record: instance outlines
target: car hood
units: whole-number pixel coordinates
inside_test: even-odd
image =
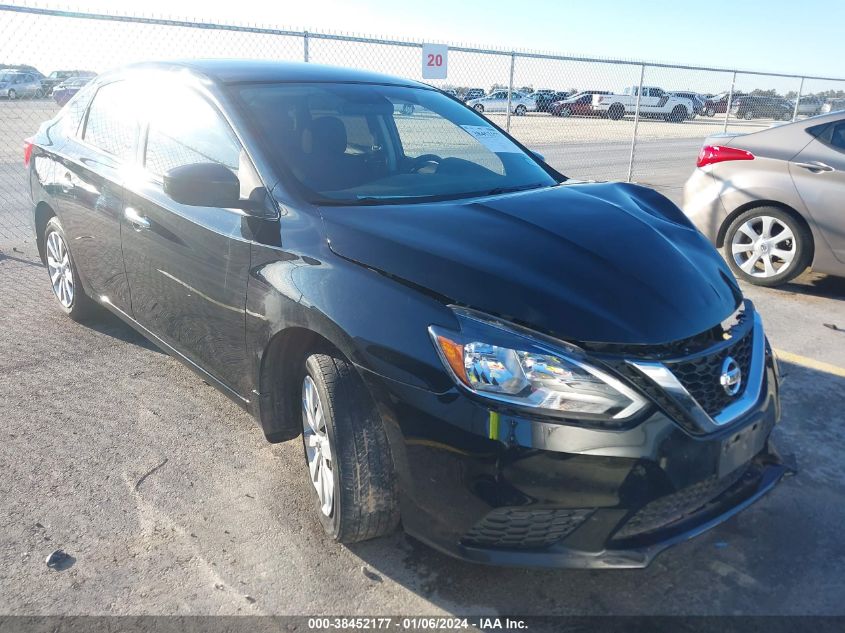
[[[438,296],[448,302],[471,307],[570,341],[633,344],[661,344],[698,334],[726,319],[739,305],[741,292],[721,257],[675,205],[653,190],[633,185],[579,183],[486,198],[424,204],[320,207],[330,247],[338,255]]]

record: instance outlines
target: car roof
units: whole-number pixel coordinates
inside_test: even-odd
[[[404,86],[431,88],[430,86],[412,80],[363,70],[344,68],[301,62],[291,62],[267,60],[232,59],[196,59],[138,63],[123,67],[117,71],[146,70],[176,71],[186,70],[199,74],[216,83],[230,84],[235,83],[287,82],[298,83],[318,82],[325,83],[371,83]]]

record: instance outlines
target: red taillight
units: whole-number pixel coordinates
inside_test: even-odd
[[[33,147],[32,138],[24,139],[24,166],[28,168],[30,163]]]
[[[753,154],[745,150],[723,146],[719,146],[705,145],[700,152],[696,163],[698,168],[708,165],[726,161],[745,160],[752,160],[755,158]]]

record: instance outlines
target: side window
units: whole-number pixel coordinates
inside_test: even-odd
[[[117,81],[103,86],[98,90],[88,111],[83,138],[88,143],[123,160],[130,160],[135,156],[139,125],[136,107],[137,101],[134,89],[127,81]]]
[[[839,150],[845,152],[845,121],[832,126],[832,131],[830,139],[830,144]]]
[[[189,90],[178,89],[168,93],[164,98],[158,99],[151,109],[145,156],[145,167],[152,174],[160,177],[172,168],[199,163],[217,163],[225,166],[237,174],[240,166],[241,146],[226,122],[213,106],[199,94]]]

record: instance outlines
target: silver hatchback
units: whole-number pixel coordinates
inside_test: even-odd
[[[5,97],[11,100],[24,97],[42,98],[45,93],[40,78],[33,73],[16,71],[0,71],[0,97]]]
[[[706,139],[698,157],[697,168],[685,184],[683,208],[695,225],[718,247],[723,248],[726,260],[737,277],[756,285],[775,286],[790,281],[810,266],[817,272],[845,276],[845,112],[835,112],[749,134],[719,134]]]

